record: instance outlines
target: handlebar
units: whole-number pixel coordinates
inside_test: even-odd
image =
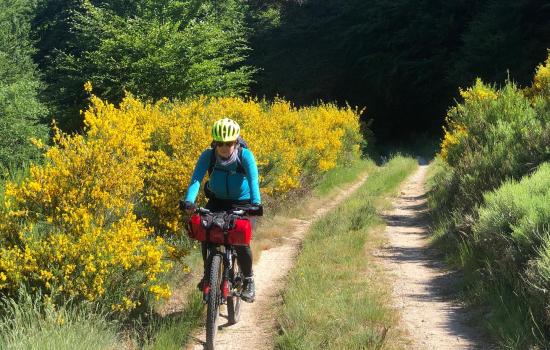
[[[226,211],[229,215],[230,214],[241,216],[246,214],[252,216],[262,216],[263,214],[263,207],[260,205],[248,205],[250,206],[237,207],[233,209]],[[198,207],[195,209],[195,213],[202,214],[208,214],[212,212],[210,210],[203,207]]]
[[[263,216],[263,206],[260,204],[249,205],[237,206],[230,210],[226,211],[227,213],[235,215],[241,216],[246,214],[250,216]],[[192,209],[195,213],[202,214],[208,214],[212,212],[210,210],[203,207],[198,207],[193,203],[181,200],[180,199],[179,206],[181,210],[187,210]]]

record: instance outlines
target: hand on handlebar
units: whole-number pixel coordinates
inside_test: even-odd
[[[249,215],[258,216],[263,216],[263,208],[262,204],[252,204],[249,210]]]
[[[263,214],[263,206],[260,204],[251,204],[245,206],[234,208],[237,210],[241,210],[245,212],[247,214],[251,216],[262,216]]]

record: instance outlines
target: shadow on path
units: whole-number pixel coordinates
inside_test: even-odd
[[[394,287],[394,298],[400,305],[405,323],[419,349],[497,349],[486,343],[484,334],[470,325],[471,318],[458,300],[458,294],[461,277],[460,272],[447,270],[442,262],[437,258],[438,253],[427,246],[428,230],[426,194],[423,188],[426,167],[420,167],[419,171],[408,180],[401,192],[401,196],[396,199],[394,209],[383,216],[387,224],[386,232],[390,242],[383,250],[384,259],[389,263],[389,267],[396,276]]]

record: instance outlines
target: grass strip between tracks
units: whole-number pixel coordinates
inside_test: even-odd
[[[384,278],[372,263],[372,259],[365,254],[365,249],[380,244],[380,234],[376,237],[375,232],[380,230],[383,221],[377,211],[384,203],[384,198],[393,193],[412,171],[416,169],[416,162],[410,158],[396,157],[385,166],[378,168],[370,174],[368,179],[351,198],[313,224],[304,243],[296,264],[289,277],[287,288],[283,295],[284,303],[280,318],[280,334],[276,340],[276,349],[378,349],[385,345],[389,349],[395,341],[388,339],[397,333],[387,331],[395,325],[396,317],[388,306],[388,288],[384,282]]]

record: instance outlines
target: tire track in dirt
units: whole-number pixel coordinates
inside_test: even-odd
[[[377,256],[382,257],[382,263],[389,273],[393,282],[393,296],[394,306],[402,316],[402,322],[414,345],[413,349],[436,349],[441,350],[464,349],[491,349],[492,347],[484,342],[481,333],[467,324],[469,318],[467,313],[456,299],[456,277],[452,272],[445,270],[442,263],[434,256],[434,252],[428,246],[428,231],[426,215],[427,210],[425,181],[427,166],[423,165],[403,185],[399,196],[393,203],[394,209],[384,215],[387,224],[386,235],[389,242]]]
[[[241,303],[241,318],[239,323],[227,327],[227,312],[224,306],[221,310],[220,326],[216,336],[216,349],[272,349],[274,345],[274,339],[276,335],[277,327],[275,318],[277,306],[282,303],[281,294],[284,287],[284,280],[293,265],[303,239],[312,223],[345,200],[365,182],[368,176],[364,176],[361,180],[342,190],[327,205],[324,201],[322,207],[318,208],[313,212],[308,220],[293,219],[293,233],[284,238],[284,243],[279,246],[263,251],[259,260],[254,266],[254,271],[256,286],[256,301],[252,303]],[[206,335],[203,327],[199,333],[195,334],[186,349],[204,349]]]

